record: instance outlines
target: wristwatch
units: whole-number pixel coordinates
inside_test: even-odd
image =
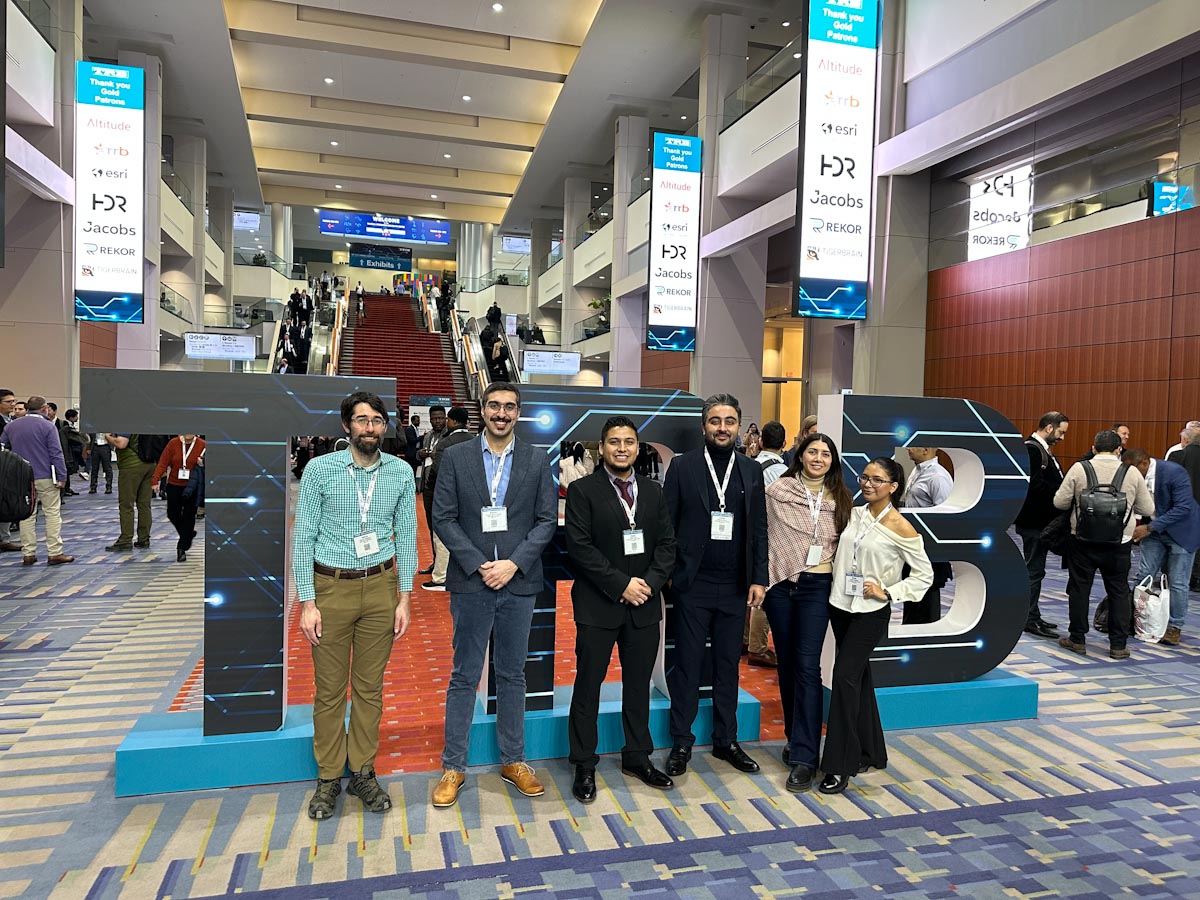
[[[885,587],[884,592],[885,598],[888,603],[893,602],[893,599],[889,591]]]

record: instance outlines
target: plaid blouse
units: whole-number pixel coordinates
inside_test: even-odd
[[[839,537],[835,522],[835,501],[828,491],[823,498],[814,537],[812,513],[805,487],[800,478],[793,477],[779,479],[766,487],[769,557],[769,587],[791,579],[813,567],[806,565],[809,548],[818,542],[822,547],[821,564],[832,563],[837,549]]]

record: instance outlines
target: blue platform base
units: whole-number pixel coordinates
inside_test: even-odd
[[[898,687],[876,688],[876,694],[882,724],[885,730],[932,727],[1034,718],[1038,716],[1038,686],[1036,681],[998,669],[967,682]],[[826,715],[828,711],[830,691],[827,687],[824,691]]]
[[[553,709],[525,713],[525,751],[528,760],[564,758],[569,756],[568,723],[571,687],[555,687]],[[621,684],[607,683],[602,686],[598,728],[598,754],[619,753],[625,743],[621,719]],[[495,727],[496,716],[487,714],[478,701],[471,729],[468,766],[500,764],[500,756]],[[739,690],[737,717],[739,742],[758,741],[760,734],[760,702],[745,690]],[[669,723],[670,700],[651,687],[650,730],[655,748],[669,748],[672,744]],[[701,699],[693,730],[699,744],[710,744],[712,731],[712,704],[710,699]]]
[[[312,747],[313,733],[311,704],[286,707],[284,727],[278,731],[207,737],[202,734],[202,712],[185,712],[141,716],[115,753],[115,793],[118,797],[147,794],[234,787],[316,779],[317,770]]]

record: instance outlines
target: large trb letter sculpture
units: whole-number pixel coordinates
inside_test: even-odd
[[[339,403],[356,389],[375,392],[392,408],[396,390],[393,378],[289,376],[200,372],[83,369],[81,376],[83,430],[116,433],[204,434],[206,441],[206,527],[204,637],[204,735],[224,735],[274,731],[283,725],[285,708],[285,596],[286,576],[285,543],[289,440],[296,435],[343,435]]]
[[[818,427],[838,444],[848,485],[858,498],[856,479],[871,458],[895,456],[898,447],[937,447],[949,454],[955,468],[953,493],[943,506],[904,512],[923,538],[930,560],[952,562],[955,580],[954,601],[947,616],[929,625],[894,626],[872,656],[872,672],[877,687],[963,682],[985,674],[1003,662],[1020,638],[1028,611],[1028,577],[1021,552],[1007,533],[1025,498],[1028,484],[1028,454],[1021,435],[1008,419],[985,405],[964,399],[835,395],[819,398]]]

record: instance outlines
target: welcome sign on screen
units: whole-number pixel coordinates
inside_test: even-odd
[[[376,214],[359,213],[336,210],[321,210],[319,214],[319,230],[321,234],[344,237],[368,238],[372,240],[441,245],[448,245],[450,241],[450,225],[448,221]]]

